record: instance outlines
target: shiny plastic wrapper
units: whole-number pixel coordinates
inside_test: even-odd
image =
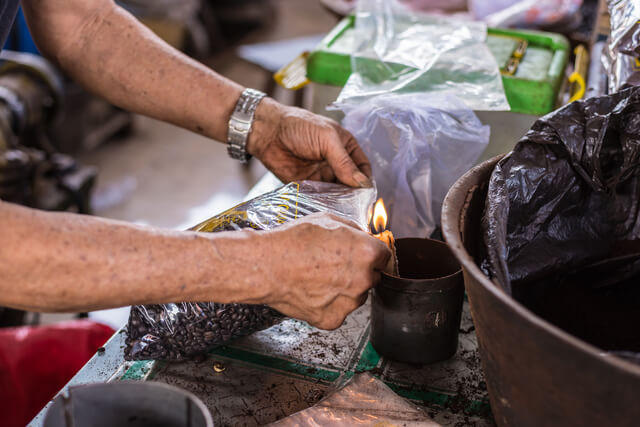
[[[451,185],[476,162],[489,143],[490,127],[483,125],[474,113],[458,97],[435,94],[390,94],[376,97],[366,103],[355,105],[348,104],[341,106],[345,114],[343,124],[357,139],[370,160],[380,196],[384,199],[389,215],[390,227],[396,238],[409,237],[429,237],[439,223],[443,200]]]
[[[510,154],[498,163],[490,179],[483,223],[487,257],[482,265],[491,278],[515,298],[537,314],[573,334],[604,349],[614,351],[640,351],[640,341],[634,328],[640,321],[640,157],[640,88],[634,87],[610,95],[574,102],[538,120]]]
[[[467,107],[476,110],[509,110],[498,65],[486,44],[487,31],[484,23],[460,20],[436,15],[428,15],[410,11],[396,0],[385,1],[361,0],[357,5],[355,28],[352,37],[356,44],[351,53],[352,73],[339,96],[337,102],[358,104],[369,98],[383,94],[396,93],[435,93],[456,95],[466,103]]]
[[[640,59],[620,52],[612,51],[609,45],[603,49],[601,60],[607,75],[608,93],[612,94],[622,89],[632,86],[636,86],[640,85]]]
[[[327,427],[376,426],[436,427],[441,426],[429,418],[427,414],[415,405],[400,397],[381,381],[368,373],[361,373],[354,376],[344,387],[333,392],[314,406],[299,412],[269,425],[271,427],[310,427],[323,426]]]
[[[132,307],[127,329],[125,356],[126,360],[182,360],[196,356],[236,338],[267,328],[281,321],[284,317],[278,312],[265,305],[223,304],[212,302],[181,302],[161,305],[145,305]],[[364,230],[368,230],[370,208],[375,200],[376,192],[374,188],[358,189],[336,184],[311,181],[292,182],[292,183],[236,206],[192,228],[193,231],[206,232],[232,231],[244,229],[269,230],[289,221],[317,212],[328,212],[352,221]]]
[[[609,46],[612,52],[618,52],[636,57],[640,57],[640,0],[608,0],[607,3],[610,16],[610,22],[611,32],[609,40]]]

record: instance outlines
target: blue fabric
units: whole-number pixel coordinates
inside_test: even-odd
[[[14,21],[13,26],[5,43],[4,44],[4,49],[8,49],[21,52],[26,52],[34,54],[40,54],[31,36],[23,13],[21,8],[20,8]]]

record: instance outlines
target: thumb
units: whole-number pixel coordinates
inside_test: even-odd
[[[372,187],[371,181],[363,172],[359,170],[356,164],[347,151],[342,142],[337,132],[333,132],[326,142],[326,151],[323,156],[333,170],[337,178],[344,184],[354,187]]]

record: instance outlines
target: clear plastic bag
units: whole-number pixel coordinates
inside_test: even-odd
[[[358,3],[355,28],[351,37],[356,43],[351,55],[352,74],[338,97],[337,103],[359,103],[374,96],[391,93],[410,93],[421,92],[454,94],[464,101],[469,108],[477,110],[509,110],[498,66],[485,42],[487,34],[485,23],[458,20],[441,16],[422,14],[410,11],[396,0],[386,1],[362,0]]]
[[[380,196],[384,199],[389,213],[390,228],[396,237],[429,237],[439,222],[442,203],[451,185],[474,164],[488,145],[490,133],[489,127],[481,123],[474,113],[455,97],[429,94],[411,94],[395,95],[391,94],[376,97],[365,103],[357,105],[347,104],[339,106],[345,113],[343,124],[356,138],[371,161],[374,175]]]
[[[611,51],[616,53],[618,52],[636,57],[640,57],[640,0],[608,0],[608,8],[610,16],[610,22],[611,32],[609,40],[609,46]]]
[[[396,394],[381,381],[368,373],[362,373],[356,375],[342,388],[333,392],[314,406],[271,424],[270,427],[307,427],[324,426],[339,427],[362,426],[374,426],[436,427],[441,426],[429,418],[425,412]]]
[[[274,325],[284,318],[281,314],[265,305],[223,304],[212,302],[180,303],[136,306],[132,307],[127,329],[125,356],[127,360],[151,359],[168,360],[181,360],[196,356],[234,339]],[[317,212],[329,212],[354,222],[364,230],[368,230],[369,213],[376,196],[375,188],[352,188],[337,184],[310,181],[292,182],[292,183],[236,206],[192,228],[193,231],[206,232],[230,231],[251,228],[257,230],[269,230],[289,221]]]

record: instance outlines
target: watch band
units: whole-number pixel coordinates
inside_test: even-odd
[[[248,161],[251,156],[247,153],[246,148],[248,137],[251,131],[256,109],[261,100],[267,95],[257,90],[248,88],[243,91],[238,100],[234,110],[230,117],[228,126],[227,145],[229,156],[244,163]]]

